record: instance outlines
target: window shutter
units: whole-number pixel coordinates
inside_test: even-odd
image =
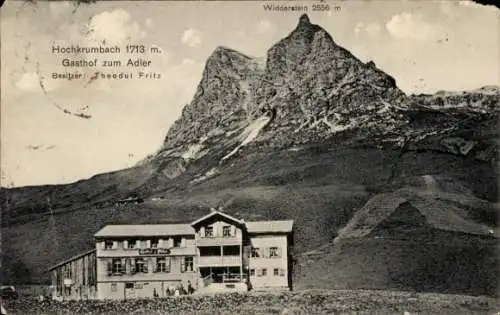
[[[280,268],[280,276],[284,276],[285,271],[284,270],[283,268]]]
[[[181,247],[186,247],[186,238],[182,237],[184,238],[181,238]]]
[[[130,272],[130,258],[126,258],[124,270],[126,274],[129,274]]]
[[[157,258],[155,257],[153,257],[152,260],[152,270],[153,272],[157,272],[158,270],[157,262]]]
[[[205,227],[202,226],[200,229],[200,231],[201,237],[205,237]]]
[[[107,274],[110,275],[112,274],[112,267],[113,269],[112,261],[108,260],[107,263]]]
[[[185,267],[185,257],[182,257],[181,260],[181,272],[185,272],[186,268]]]
[[[128,242],[129,241],[125,240],[123,242],[123,248],[126,249],[128,248]]]
[[[151,248],[151,240],[147,240],[146,243],[146,248]]]
[[[171,236],[168,240],[168,248],[173,248],[174,246],[174,241],[172,237]]]
[[[231,236],[235,236],[236,234],[236,228],[233,224],[230,229],[231,230],[230,234],[231,232]]]
[[[163,248],[164,244],[163,243],[163,239],[160,238],[158,241],[158,248]]]
[[[276,250],[277,256],[277,257],[281,257],[281,248],[279,247],[277,247],[277,252]]]
[[[126,258],[121,258],[121,264],[120,271],[121,273],[125,273],[126,263]]]
[[[131,266],[130,272],[133,273],[137,272],[136,271],[135,258],[131,258],[130,262]]]
[[[118,242],[117,241],[113,241],[113,246],[112,247],[113,249],[117,249],[118,247]]]
[[[105,248],[105,241],[101,241],[103,242],[99,242],[100,249],[104,250]]]

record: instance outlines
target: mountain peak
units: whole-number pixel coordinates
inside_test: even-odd
[[[310,22],[309,18],[307,14],[302,14],[299,19],[299,25],[300,23],[305,24],[310,24]]]

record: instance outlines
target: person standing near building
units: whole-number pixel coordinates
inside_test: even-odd
[[[188,290],[188,294],[192,294],[194,291],[194,289],[190,281],[191,280],[188,280],[188,284],[187,288]]]

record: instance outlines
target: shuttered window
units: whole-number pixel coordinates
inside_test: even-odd
[[[135,261],[135,271],[139,273],[147,273],[148,271],[148,267],[146,261],[142,258],[137,258]]]
[[[272,258],[279,258],[280,256],[280,251],[278,247],[270,247],[269,250],[269,257]]]
[[[194,260],[192,256],[184,256],[186,257],[182,257],[181,266],[181,272],[192,272],[194,269]]]
[[[156,261],[156,272],[162,272],[166,273],[170,272],[170,259],[169,259],[165,257],[158,257]]]
[[[262,257],[261,256],[260,249],[255,247],[252,247],[251,250],[251,257],[256,258]]]
[[[114,242],[112,241],[106,240],[104,243],[104,249],[109,250],[107,249],[112,249],[114,244]]]

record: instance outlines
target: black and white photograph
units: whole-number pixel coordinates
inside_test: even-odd
[[[499,214],[500,8],[494,1],[450,0],[332,0],[290,1],[6,0],[1,4],[0,221],[1,314],[29,315],[76,314],[318,315],[323,314],[500,314]]]

